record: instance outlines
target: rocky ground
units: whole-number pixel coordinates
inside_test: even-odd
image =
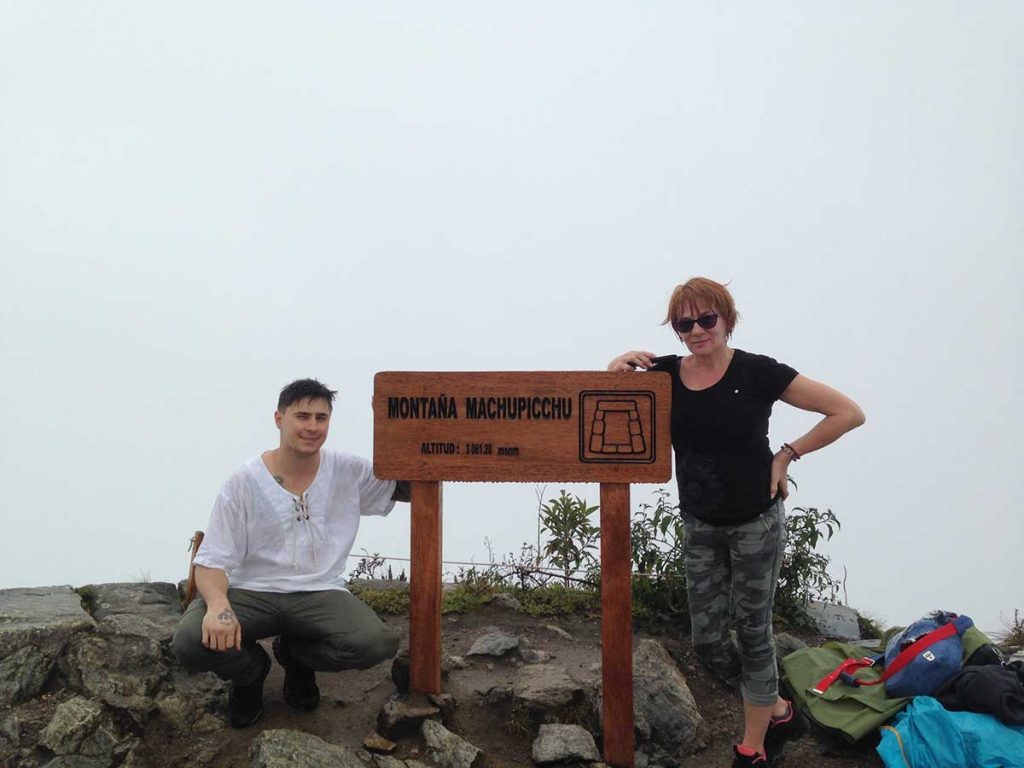
[[[282,673],[276,663],[266,683],[264,719],[250,729],[234,730],[223,726],[224,687],[209,676],[185,674],[166,649],[179,609],[174,585],[136,584],[83,587],[87,612],[78,607],[79,595],[68,588],[0,591],[0,768],[73,768],[205,766],[240,768],[292,765],[393,768],[534,766],[534,749],[544,764],[599,766],[584,730],[545,728],[540,748],[536,743],[542,723],[572,723],[599,737],[600,621],[576,615],[538,621],[502,603],[469,614],[444,616],[445,689],[455,708],[436,717],[445,723],[413,728],[404,736],[400,716],[377,720],[396,692],[391,663],[368,670],[318,675],[323,704],[313,713],[291,711],[281,696]],[[638,764],[712,768],[731,764],[730,746],[741,730],[741,704],[736,692],[712,680],[695,661],[686,638],[675,632],[653,635],[638,630],[635,638],[638,724]],[[787,746],[783,766],[882,766],[871,746],[845,751],[809,735]],[[381,729],[395,745],[388,758],[373,757],[363,749],[366,738]],[[474,644],[487,636],[500,646],[490,656],[472,653]],[[388,616],[387,622],[407,640],[406,618]],[[441,746],[453,733],[469,744]],[[547,762],[571,754],[569,762]]]

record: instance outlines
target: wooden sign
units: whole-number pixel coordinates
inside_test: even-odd
[[[374,474],[385,479],[420,480],[500,481],[665,482],[671,478],[671,449],[669,431],[671,377],[665,373],[564,372],[489,372],[483,373],[383,372],[376,374],[374,396]]]
[[[442,481],[588,481],[601,483],[601,541],[603,748],[605,761],[616,768],[633,768],[635,753],[632,666],[629,482],[665,482],[671,478],[669,419],[672,380],[667,373],[553,372],[501,372],[443,373],[383,372],[376,374],[374,396],[374,473],[382,479],[411,480],[410,689],[424,693],[441,693]]]

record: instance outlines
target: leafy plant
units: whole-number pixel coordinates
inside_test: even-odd
[[[600,592],[595,589],[572,587],[568,588],[560,584],[553,584],[546,586],[538,587],[514,593],[520,602],[522,612],[535,617],[554,617],[572,614],[599,615],[601,606]]]
[[[475,566],[461,567],[452,577],[453,583],[464,592],[483,595],[489,595],[504,587],[504,579],[495,564],[479,567]]]
[[[1010,648],[1015,648],[1024,646],[1024,617],[1022,617],[1020,611],[1015,609],[1012,620],[1000,615],[1005,631],[998,634],[998,639],[1001,645]]]
[[[857,611],[857,616],[859,633],[862,638],[881,638],[885,631],[881,622],[879,619],[867,612]]]
[[[782,563],[776,597],[776,610],[785,618],[799,622],[802,614],[799,607],[809,599],[834,599],[842,584],[828,573],[829,557],[816,549],[822,541],[829,541],[842,525],[830,509],[823,511],[814,507],[795,507],[787,516],[786,525],[788,540]]]
[[[543,553],[555,567],[562,571],[565,587],[571,586],[575,572],[598,565],[593,553],[599,538],[599,528],[590,523],[590,517],[598,510],[598,506],[587,506],[586,501],[577,496],[571,496],[563,489],[557,499],[551,499],[541,507],[542,531],[547,532],[549,537],[544,546]]]
[[[653,491],[654,503],[642,503],[633,517],[631,528],[632,564],[635,575],[633,581],[634,612],[638,617],[653,618],[664,615],[677,615],[685,612],[687,605],[683,544],[684,538],[683,524],[677,505],[673,504],[669,492],[664,489]]]
[[[530,544],[524,541],[518,554],[512,552],[508,553],[502,565],[505,580],[515,587],[522,589],[545,585],[552,579],[552,573],[539,569],[540,553]]]
[[[387,560],[379,553],[370,554],[366,549],[362,549],[364,555],[359,561],[354,569],[349,573],[349,580],[359,578],[374,579],[383,578],[384,574],[383,567]]]

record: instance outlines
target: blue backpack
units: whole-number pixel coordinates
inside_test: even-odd
[[[859,659],[849,659],[818,683],[812,690],[819,695],[838,679],[850,685],[861,686],[884,684],[886,692],[893,697],[928,695],[961,669],[963,650],[961,635],[974,624],[969,617],[943,611],[936,611],[913,623],[890,639],[883,654]],[[883,665],[885,670],[878,680],[861,680],[853,676],[858,669]]]

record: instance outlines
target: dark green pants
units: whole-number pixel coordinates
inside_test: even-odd
[[[211,671],[223,679],[248,684],[262,672],[262,657],[255,648],[256,641],[267,637],[286,636],[290,653],[299,662],[315,670],[333,671],[368,668],[394,656],[398,647],[398,636],[384,624],[369,607],[348,592],[337,590],[289,593],[274,593],[229,589],[228,598],[241,626],[243,648],[224,651],[212,651],[202,645],[202,622],[207,609],[205,602],[197,597],[184,613],[174,634],[172,650],[186,668],[195,671]]]
[[[778,500],[768,510],[749,522],[738,525],[713,526],[684,513],[684,556],[694,652],[723,677],[729,677],[736,668],[740,670],[740,690],[745,701],[755,706],[767,706],[775,703],[778,695],[778,679],[772,623],[773,603],[786,541],[785,514],[782,501]],[[735,622],[739,653],[729,637],[730,617]]]

